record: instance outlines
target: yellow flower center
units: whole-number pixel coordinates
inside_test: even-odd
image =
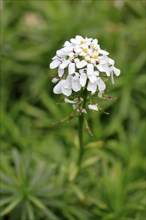
[[[80,44],[83,44],[84,42],[84,40],[82,40],[81,39]]]
[[[87,48],[83,48],[83,52],[87,53],[88,52]]]
[[[98,58],[98,55],[93,55],[93,58],[96,59]]]

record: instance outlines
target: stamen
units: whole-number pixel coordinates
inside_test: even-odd
[[[83,52],[87,53],[88,52],[87,48],[83,48]]]

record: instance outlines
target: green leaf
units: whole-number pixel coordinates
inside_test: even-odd
[[[15,197],[13,196],[8,196],[10,197],[5,197],[0,199],[0,207],[1,207],[7,204],[8,203],[9,203],[15,199]]]
[[[21,164],[19,155],[17,150],[15,148],[13,151],[13,156],[15,165],[16,171],[17,176],[21,176]]]
[[[47,92],[43,92],[40,94],[40,98],[42,102],[47,109],[48,110],[49,110],[52,115],[58,117],[59,117],[60,113],[59,109],[54,101],[50,98],[49,94],[45,93]]]
[[[80,200],[83,201],[85,200],[85,196],[81,189],[76,185],[72,185],[72,188],[75,193]]]
[[[76,164],[72,163],[71,163],[70,167],[69,180],[69,181],[73,181],[76,177],[78,172],[78,168]]]
[[[86,148],[99,148],[103,147],[104,143],[103,141],[94,141],[96,142],[91,142],[86,145]]]
[[[8,205],[0,214],[0,216],[3,216],[9,213],[10,212],[21,202],[22,198],[23,197],[18,197],[14,199],[13,202]]]
[[[0,177],[1,181],[2,181],[6,184],[11,185],[15,185],[16,183],[16,181],[14,179],[0,171]]]
[[[48,117],[47,113],[39,108],[28,103],[24,102],[22,102],[21,105],[21,109],[22,111],[30,116],[41,119],[45,118],[45,119],[49,120]]]
[[[95,157],[91,157],[87,159],[82,163],[82,167],[84,168],[94,164],[95,163],[100,159],[100,156],[93,156]]]
[[[1,194],[6,193],[13,194],[11,193],[16,193],[17,191],[17,185],[9,185],[11,184],[8,185],[1,181],[0,188],[0,192]]]
[[[29,219],[34,220],[35,220],[35,217],[33,208],[30,202],[28,200],[26,203],[26,208],[28,215]]]
[[[29,200],[37,207],[41,210],[44,211],[45,214],[51,219],[55,220],[59,220],[49,209],[48,210],[46,206],[45,208],[45,205],[41,202],[42,201],[33,196],[29,196]]]

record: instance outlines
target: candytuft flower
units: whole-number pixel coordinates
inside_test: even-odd
[[[97,39],[88,38],[77,35],[76,37],[71,39],[65,42],[62,49],[56,51],[56,55],[52,58],[52,62],[50,64],[50,69],[58,68],[57,72],[58,76],[57,78],[55,77],[52,81],[53,83],[57,83],[52,91],[56,94],[63,94],[68,97],[72,95],[74,96],[73,100],[65,99],[65,102],[72,104],[74,109],[76,109],[81,112],[85,112],[83,106],[84,100],[81,102],[80,98],[84,99],[82,95],[85,90],[87,90],[90,96],[90,100],[93,95],[97,95],[98,97],[102,97],[106,89],[105,79],[110,77],[113,84],[114,82],[114,75],[119,76],[121,71],[114,66],[115,61],[108,57],[109,53],[105,50],[101,49]],[[97,103],[93,104],[94,103],[89,101],[88,105],[88,109],[94,110],[98,111]]]
[[[89,109],[98,111],[98,109],[97,104],[93,105],[89,104],[88,107]]]

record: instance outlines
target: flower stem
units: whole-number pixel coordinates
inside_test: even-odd
[[[79,126],[78,130],[79,128],[79,134],[78,132],[79,138],[79,152],[78,163],[78,167],[80,167],[80,165],[81,165],[84,152],[84,148],[83,135],[84,118],[84,114],[82,111],[79,116]],[[87,92],[86,88],[83,92],[83,106],[82,108],[84,109],[86,105],[87,96]]]

